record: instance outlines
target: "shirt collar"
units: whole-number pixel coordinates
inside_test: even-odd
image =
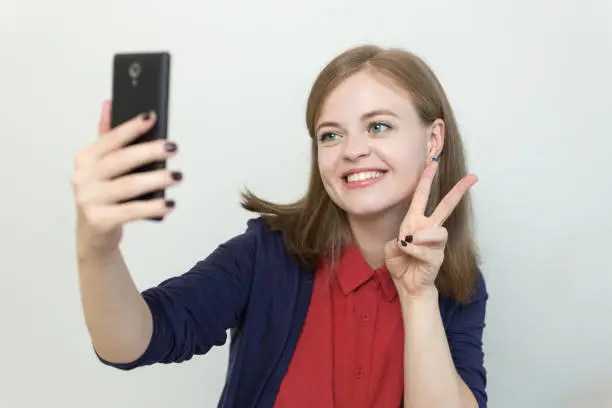
[[[356,290],[362,285],[372,278],[376,279],[381,286],[385,297],[388,301],[392,301],[397,295],[397,291],[390,275],[385,265],[373,270],[366,261],[358,247],[354,245],[345,249],[336,267],[337,276],[340,287],[345,296]]]

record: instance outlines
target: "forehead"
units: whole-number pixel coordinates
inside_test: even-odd
[[[349,119],[353,117],[358,117],[365,113],[377,110],[391,110],[399,116],[406,115],[411,115],[414,111],[412,100],[408,92],[395,83],[391,78],[379,73],[362,71],[346,79],[328,95],[322,107],[318,122],[329,120]]]

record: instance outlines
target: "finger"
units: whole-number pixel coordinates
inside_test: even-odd
[[[416,245],[439,246],[445,246],[448,238],[448,233],[446,228],[442,227],[434,227],[420,230],[411,235],[408,235],[403,238],[404,241]]]
[[[108,206],[102,206],[97,208],[92,212],[90,212],[90,217],[96,224],[103,225],[111,225],[115,226],[125,224],[129,222],[144,219],[165,217],[174,210],[175,204],[173,200],[157,199],[150,200],[140,200]]]
[[[473,174],[469,174],[459,181],[446,195],[440,202],[430,218],[437,225],[442,225],[452,213],[463,197],[472,185],[474,185],[478,180],[477,176]]]
[[[96,152],[100,143],[100,139],[99,139],[87,147],[79,151],[75,158],[75,167],[79,169],[84,167],[88,167],[97,160],[98,156]],[[100,138],[105,135],[109,132],[111,120],[110,121],[111,101],[105,100],[102,105],[98,122],[98,137]],[[80,176],[76,177],[80,179]]]
[[[125,203],[115,207],[117,212],[119,213],[120,220],[125,223],[142,219],[164,217],[174,210],[175,206],[175,202],[173,200],[159,199],[153,200],[142,200]]]
[[[103,179],[108,179],[125,174],[131,170],[147,164],[168,159],[176,154],[178,147],[175,143],[164,140],[156,140],[151,142],[139,143],[110,153],[101,159],[96,171],[96,177]]]
[[[175,171],[160,170],[134,174],[119,178],[107,183],[102,188],[102,193],[103,197],[101,201],[102,204],[109,204],[116,203],[128,200],[146,193],[168,188],[178,184],[182,181],[182,173]]]
[[[154,112],[149,112],[138,115],[107,132],[101,135],[97,142],[92,145],[92,154],[98,157],[103,156],[124,146],[135,140],[150,130],[154,125],[156,120],[156,116]]]
[[[105,134],[110,131],[111,127],[111,101],[105,100],[102,106],[101,113],[98,126],[98,131],[100,136]]]
[[[413,195],[412,201],[407,214],[420,215],[424,215],[427,204],[428,204],[431,187],[438,168],[438,162],[430,162],[426,167],[421,177]]]
[[[421,245],[417,245],[404,241],[400,241],[400,245],[398,246],[402,252],[416,259],[431,265],[441,265],[444,254],[444,249],[437,247],[432,247]]]

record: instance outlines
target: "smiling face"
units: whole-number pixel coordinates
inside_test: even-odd
[[[318,165],[324,187],[332,200],[348,214],[349,218],[379,216],[391,212],[404,213],[427,161],[441,151],[444,137],[444,124],[439,120],[431,124],[422,123],[409,94],[383,75],[370,71],[361,71],[344,80],[326,99],[316,125],[315,135],[317,142]]]

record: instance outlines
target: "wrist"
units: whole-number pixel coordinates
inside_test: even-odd
[[[97,261],[112,256],[114,253],[119,251],[118,240],[109,238],[108,236],[101,236],[93,233],[85,227],[77,226],[76,237],[76,253],[78,261]]]
[[[117,246],[105,245],[100,245],[85,239],[77,239],[76,252],[78,263],[99,263],[112,257],[121,250]]]
[[[402,290],[398,290],[398,296],[402,305],[425,304],[438,303],[438,298],[439,294],[437,289],[435,285],[428,285],[417,293],[411,293]]]

